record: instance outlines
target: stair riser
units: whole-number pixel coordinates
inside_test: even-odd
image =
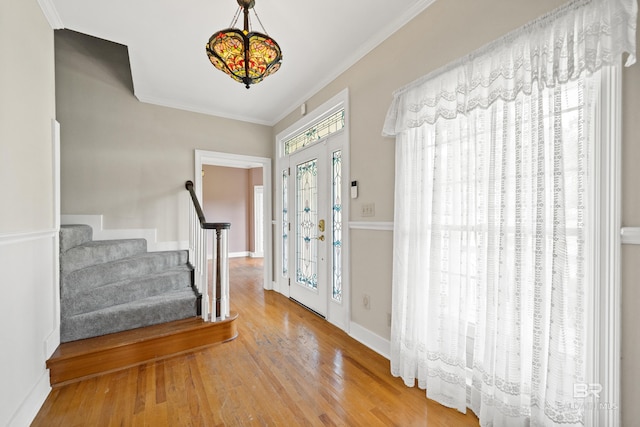
[[[68,316],[102,309],[113,305],[122,304],[172,291],[185,289],[191,287],[191,271],[184,269],[183,270],[144,278],[110,284],[90,290],[77,293],[61,300],[61,308]]]
[[[237,313],[232,313],[228,319],[220,322],[204,322],[198,318],[185,319],[170,323],[132,330],[86,340],[79,343],[70,343],[62,344],[47,362],[52,387],[57,387],[79,380],[130,367],[142,363],[146,363],[231,340],[237,338]]]
[[[69,317],[61,320],[61,342],[67,342],[141,327],[163,323],[194,316],[196,295],[191,296],[161,301],[154,304],[130,307],[126,305],[114,310],[93,312]]]
[[[63,284],[61,290],[62,299],[79,292],[86,292],[109,283],[117,282],[156,273],[185,264],[188,256],[185,250],[178,252],[158,252],[146,254],[141,256],[104,264],[100,264],[84,268],[70,273],[63,278]]]
[[[146,241],[143,239],[131,239],[128,240],[92,242],[70,249],[61,255],[60,260],[61,275],[65,276],[74,271],[79,270],[92,265],[110,262],[126,258],[146,252]]]

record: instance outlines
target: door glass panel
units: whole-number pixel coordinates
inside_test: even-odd
[[[282,277],[288,277],[289,249],[289,244],[288,240],[289,228],[288,203],[288,170],[284,169],[282,173],[282,255],[281,253],[282,261]]]
[[[342,179],[341,175],[342,169],[342,152],[339,150],[333,153],[332,160],[332,247],[332,299],[338,302],[342,301],[342,260],[341,256],[342,244],[342,208],[341,197]]]
[[[318,213],[318,173],[317,159],[313,159],[296,166],[296,225],[297,229],[296,238],[296,282],[312,289],[316,290],[318,286],[318,267],[317,263],[318,245],[317,235]]]

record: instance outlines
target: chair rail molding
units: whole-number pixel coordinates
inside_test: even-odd
[[[33,231],[13,233],[0,233],[0,246],[20,243],[30,241],[42,239],[51,238],[55,236],[58,231],[54,228],[50,229],[46,229]]]
[[[621,227],[621,244],[627,244],[640,245],[640,227]]]
[[[394,225],[393,221],[378,222],[366,221],[349,221],[349,229],[365,230],[384,231],[393,231]]]

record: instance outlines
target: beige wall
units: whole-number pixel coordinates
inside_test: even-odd
[[[228,222],[232,224],[229,234],[229,252],[255,252],[254,235],[255,231],[254,218],[254,205],[253,201],[255,185],[262,185],[263,181],[262,174],[262,168],[254,168],[250,169],[203,165],[203,208],[207,222]]]
[[[184,188],[185,181],[194,178],[194,150],[199,149],[264,157],[270,157],[272,148],[270,127],[141,103],[134,97],[126,47],[65,30],[56,32],[56,99],[58,119],[61,123],[61,135],[62,191],[61,210],[63,214],[104,214],[104,228],[157,228],[159,242],[188,240],[187,194]]]
[[[351,201],[351,221],[393,221],[394,141],[381,136],[383,122],[393,91],[515,29],[563,4],[565,0],[486,0],[479,2],[460,0],[435,1],[435,3],[352,67],[306,102],[309,112],[345,88],[349,87],[350,105],[351,179],[359,180],[359,199]],[[384,318],[391,307],[392,237],[390,232],[354,230],[351,234],[351,264],[352,320],[388,340],[390,331]],[[622,370],[622,425],[634,425],[640,417],[640,363],[640,335],[636,332],[640,321],[640,294],[637,283],[640,272],[640,248],[624,246],[623,251]],[[623,169],[623,225],[640,227],[640,193],[636,189],[640,179],[640,145],[637,140],[640,133],[640,98],[640,64],[623,71],[624,112]],[[277,135],[300,118],[297,110],[274,126],[273,135]],[[361,203],[375,203],[375,218],[359,217]],[[366,311],[361,303],[364,292],[370,295],[372,309]]]
[[[57,64],[58,116],[62,124],[63,164],[63,213],[104,213],[107,227],[144,227],[150,223],[159,228],[161,240],[176,240],[185,238],[178,224],[182,215],[178,195],[185,180],[193,175],[193,149],[197,148],[268,157],[272,156],[274,136],[300,118],[296,110],[272,128],[184,112],[138,103],[131,93],[130,78],[126,73],[128,63],[121,47],[112,47],[102,42],[81,45],[73,36],[56,37]],[[382,124],[394,90],[470,52],[564,3],[564,0],[485,0],[481,2],[442,0],[436,2],[368,55],[307,101],[308,111],[312,110],[345,88],[349,87],[350,105],[351,178],[359,181],[359,198],[351,203],[351,221],[393,221],[394,142],[381,136]],[[391,288],[391,232],[358,230],[351,233],[352,320],[384,338],[390,338],[385,314],[390,310]],[[639,247],[624,246],[623,251],[623,388],[622,403],[623,425],[632,425],[640,416],[640,368],[640,337],[634,330],[640,322],[640,293],[636,289],[636,278],[640,276]],[[623,225],[640,226],[640,193],[635,190],[640,177],[638,173],[640,122],[637,118],[640,111],[640,65],[624,70],[623,179]],[[376,217],[363,219],[359,215],[361,203],[375,203]],[[365,292],[371,296],[371,310],[364,310],[360,298]],[[91,56],[96,44],[100,55]]]
[[[2,13],[0,17],[0,51],[2,55],[0,71],[0,198],[2,205],[0,209],[0,232],[16,232],[53,227],[53,193],[50,181],[52,172],[51,119],[55,118],[54,72],[53,65],[52,32],[36,3],[28,6],[20,6],[18,11],[14,11],[20,1],[2,1]],[[26,24],[18,19],[24,17]]]
[[[252,230],[249,213],[250,206],[249,201],[251,195],[250,188],[250,169],[203,165],[204,176],[202,180],[203,184],[203,208],[207,222],[228,222],[232,224],[229,233],[229,252],[249,252],[249,236]]]
[[[54,35],[36,1],[4,0],[0,2],[0,288],[2,295],[0,299],[0,426],[18,426],[29,425],[49,391],[48,372],[45,367],[45,341],[54,334],[57,327],[54,270],[56,236],[54,218],[53,163],[51,129],[51,120],[55,118]]]
[[[640,345],[640,334],[638,330],[640,323],[640,254],[640,245],[622,245],[622,310],[621,314],[622,342],[622,426],[636,425],[640,419]],[[640,63],[624,70],[622,88],[623,95],[622,154],[622,227],[640,227],[640,192],[637,187],[640,182],[640,145],[639,141],[640,131]],[[636,34],[636,45],[640,47],[640,30]]]

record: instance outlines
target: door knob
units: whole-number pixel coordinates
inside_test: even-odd
[[[320,235],[320,236],[314,238],[321,241],[324,241],[325,240],[325,236],[324,235]]]

